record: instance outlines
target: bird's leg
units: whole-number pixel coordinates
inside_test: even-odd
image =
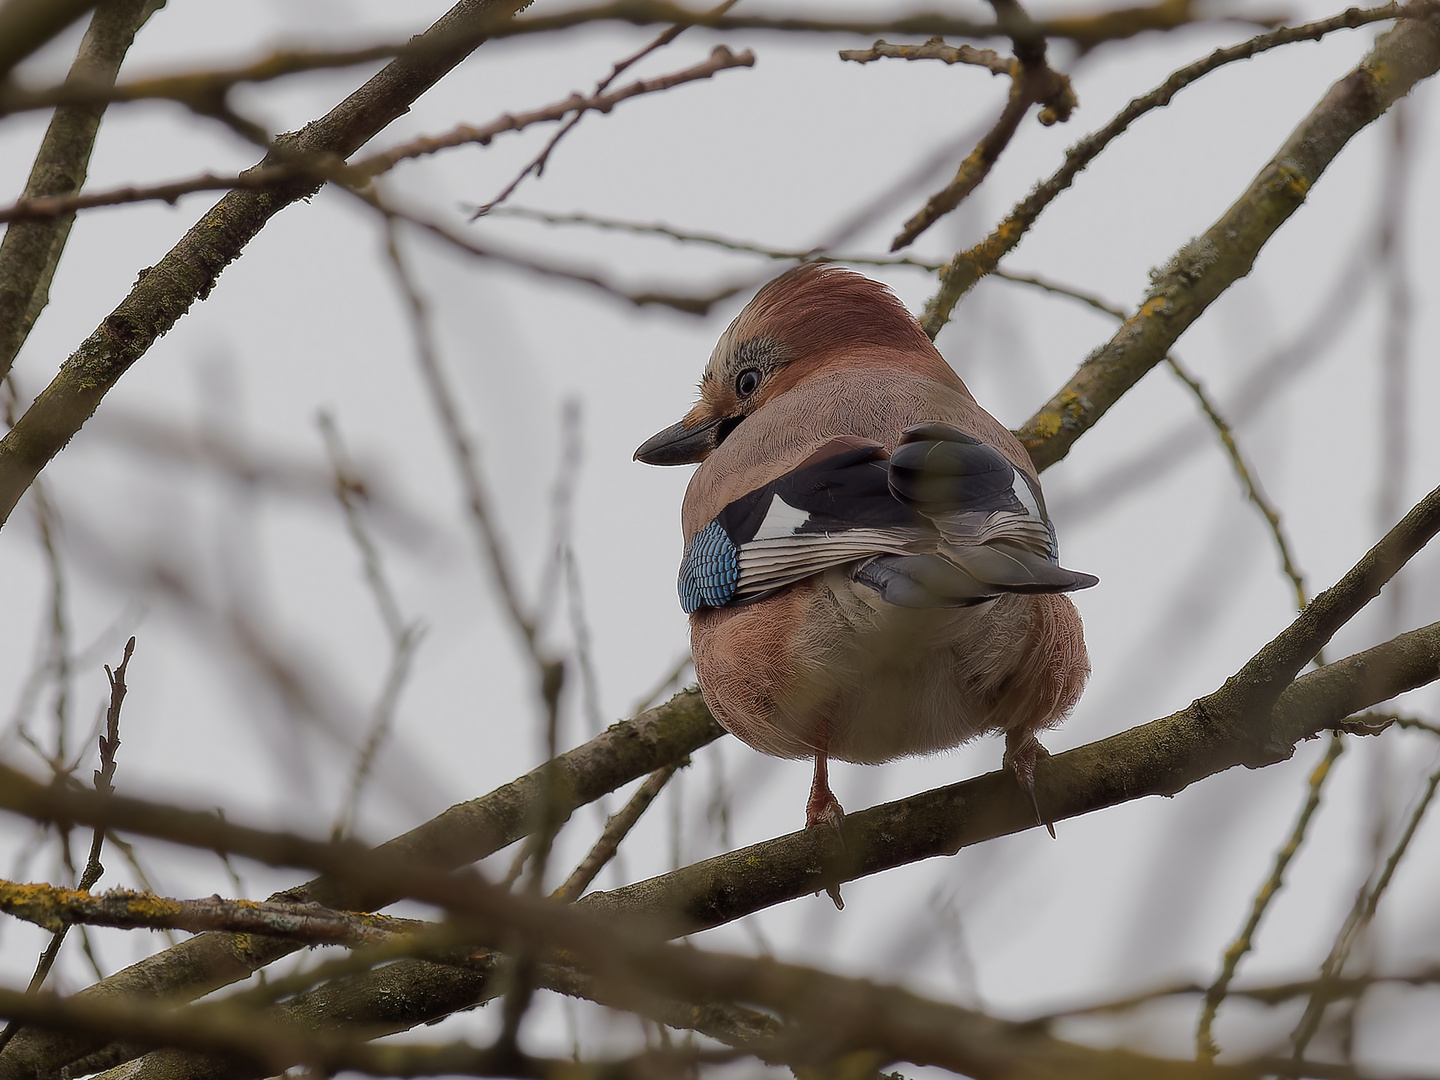
[[[843,825],[843,809],[828,786],[828,756],[823,748],[816,754],[814,778],[807,805],[806,829],[828,825],[839,837],[843,847],[844,842]],[[843,910],[844,904],[838,884],[832,884],[825,889],[837,910]]]
[[[807,805],[806,829],[821,826],[827,826],[834,830],[844,845],[843,820],[844,811],[828,785],[828,736],[822,743],[816,754],[814,777]],[[838,911],[844,909],[844,902],[838,885],[830,885],[825,889]]]
[[[1020,786],[1029,796],[1035,811],[1037,823],[1044,825],[1053,839],[1056,835],[1053,825],[1041,813],[1035,791],[1034,777],[1037,760],[1042,756],[1049,757],[1048,753],[1033,735],[1020,729],[1007,730],[1004,764],[1012,770]]]
[[[825,824],[840,832],[844,811],[828,785],[828,757],[823,747],[815,756],[814,778],[807,805],[806,829]]]

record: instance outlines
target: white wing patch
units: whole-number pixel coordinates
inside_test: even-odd
[[[809,513],[789,505],[777,495],[773,495],[765,517],[753,540],[768,540],[792,536],[809,520]]]
[[[1034,518],[1040,521],[1044,521],[1046,517],[1042,513],[1025,477],[1016,469],[1012,486],[1013,494],[1029,514]]]

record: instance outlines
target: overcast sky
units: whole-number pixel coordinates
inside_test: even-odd
[[[139,361],[44,477],[61,517],[71,647],[87,649],[71,703],[71,748],[87,737],[125,635],[137,634],[117,782],[122,791],[223,807],[234,819],[328,832],[389,661],[389,644],[326,477],[317,412],[331,412],[376,499],[368,519],[404,615],[424,631],[377,776],[361,803],[360,834],[377,842],[530,769],[543,754],[529,673],[468,533],[455,471],[437,432],[377,216],[352,197],[330,189],[277,215],[194,309]],[[1319,741],[1282,766],[1216,775],[1171,800],[1145,800],[1021,835],[846,886],[843,914],[822,896],[797,901],[695,939],[893,980],[1015,1017],[1188,979],[1208,982],[1301,803]],[[636,465],[633,448],[687,410],[711,346],[750,292],[701,317],[629,306],[595,290],[471,258],[407,231],[402,234],[515,566],[532,600],[550,555],[557,474],[573,489],[572,534],[597,696],[589,711],[572,663],[562,743],[625,716],[685,654],[688,631],[675,594],[680,502],[690,470]],[[1355,138],[1241,280],[1176,345],[1225,413],[1283,519],[1312,593],[1337,580],[1381,534],[1382,437],[1398,425],[1405,437],[1401,511],[1440,482],[1440,448],[1430,417],[1439,395],[1440,127],[1433,83],[1405,102],[1403,154],[1392,114]],[[843,249],[877,255],[997,114],[1007,87],[982,69],[933,63],[842,64],[835,52],[868,40],[691,31],[635,70],[649,76],[695,64],[718,42],[755,50],[756,64],[587,117],[511,204],[562,214],[579,212],[802,249],[826,242],[861,209],[898,190]],[[1158,367],[1043,477],[1067,566],[1100,575],[1101,586],[1078,595],[1095,674],[1071,721],[1044,741],[1062,751],[1169,713],[1214,688],[1293,618],[1294,599],[1267,529],[1183,384]],[[1141,121],[1080,176],[1003,265],[1075,285],[1133,310],[1156,268],[1224,211],[1330,85],[1354,66],[1379,31],[1368,28],[1282,49],[1213,74]],[[1313,975],[1369,867],[1377,820],[1388,845],[1436,759],[1436,739],[1394,730],[1345,754],[1308,841],[1242,972],[1251,981]],[[475,238],[642,285],[703,294],[726,281],[762,282],[786,264],[646,237],[509,218],[466,223],[546,142],[548,126],[399,167],[385,193]],[[1075,54],[1055,43],[1051,61],[1072,74],[1081,105],[1067,125],[1025,124],[985,185],[915,246],[915,257],[940,261],[981,236],[1078,140],[1176,67],[1255,31],[1215,22]],[[1075,302],[989,279],[965,299],[936,344],[985,406],[1007,425],[1019,426],[1112,331],[1112,320]],[[800,827],[810,766],[767,759],[729,738],[703,751],[650,812],[602,888]],[[395,41],[426,27],[443,3],[171,1],[139,35],[121,78],[256,58],[274,47]],[[85,212],[76,224],[45,311],[14,368],[23,403],[217,198],[196,194],[179,202]],[[486,44],[376,140],[377,148],[583,92],[653,33],[614,27]],[[112,107],[90,165],[92,189],[247,167],[256,149],[175,105]],[[28,496],[0,536],[0,708],[10,715],[45,637],[50,589]],[[1427,822],[1376,920],[1374,964],[1398,971],[1440,961],[1440,826]],[[834,768],[831,783],[851,811],[1000,767],[1002,744],[991,738],[930,759]],[[1434,994],[1406,991],[1363,1015],[1358,1053],[1376,1067],[1420,1069],[1440,1056]],[[229,479],[192,454],[137,450],[137,430],[222,434],[315,480],[288,490]],[[1337,636],[1336,658],[1433,619],[1440,610],[1440,553],[1429,550],[1402,576],[1400,603],[1379,602]],[[352,69],[293,77],[236,95],[245,112],[278,132],[323,114],[370,73]],[[208,612],[218,605],[246,612],[272,649],[313,679],[318,715],[297,715]],[[1187,1054],[1194,1001],[1154,1008],[1092,1037]],[[236,891],[220,862],[152,851],[158,887],[173,896]],[[0,125],[0,192],[19,193],[46,119],[32,113]],[[1398,288],[1408,289],[1404,416],[1385,415],[1379,390]],[[1226,1049],[1256,1048],[1294,1022],[1233,1004],[1218,1029]],[[11,986],[29,977],[40,936],[5,926],[0,953]],[[917,312],[935,285],[923,269],[868,267]],[[100,931],[101,959],[120,967],[161,941]],[[23,68],[34,83],[63,76],[78,30]],[[596,833],[596,815],[582,812],[562,837],[560,865],[576,860]],[[1388,270],[1375,254],[1386,210],[1401,227],[1398,254]],[[573,655],[573,612],[558,603],[546,639]],[[53,689],[44,690],[27,727],[53,746]],[[292,878],[241,865],[245,888],[256,897]],[[1297,22],[1339,10],[1309,1],[1262,7]],[[27,845],[24,824],[0,820],[5,866]],[[198,606],[156,586],[157,567],[198,589]],[[1434,687],[1407,698],[1404,708],[1440,719]],[[81,986],[87,969],[70,956],[60,985]],[[49,848],[22,875],[55,877]],[[5,758],[41,768],[13,734]],[[460,1019],[457,1032],[486,1030],[483,1013]],[[131,883],[118,859],[105,884]]]

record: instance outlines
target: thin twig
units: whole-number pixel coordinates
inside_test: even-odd
[[[1440,785],[1440,768],[1436,768],[1429,776],[1405,826],[1376,878],[1362,887],[1327,956],[1321,967],[1317,987],[1310,997],[1303,1015],[1291,1037],[1295,1061],[1301,1060],[1310,1041],[1318,1029],[1329,1001],[1321,989],[1324,983],[1339,977],[1357,939],[1373,919],[1379,903],[1390,883]]]
[[[637,307],[662,306],[689,314],[705,315],[720,303],[759,284],[748,280],[720,287],[705,295],[681,294],[658,290],[629,290],[591,272],[540,261],[511,252],[479,244],[417,213],[399,209],[391,202],[382,200],[372,189],[360,190],[344,188],[390,220],[403,221],[465,253],[542,276],[573,282],[595,288],[607,295]]]
[[[725,69],[753,66],[754,56],[748,51],[736,55],[721,45],[704,62],[673,74],[636,82],[609,93],[599,90],[590,96],[573,95],[558,103],[515,115],[506,115],[483,126],[462,125],[445,135],[421,138],[359,160],[353,165],[327,158],[289,161],[254,168],[236,175],[219,175],[208,172],[192,178],[151,185],[130,185],[94,193],[24,198],[0,210],[0,223],[17,220],[52,218],[85,209],[150,201],[177,202],[183,195],[205,191],[247,189],[264,190],[305,178],[360,184],[404,161],[452,147],[470,144],[487,145],[502,133],[519,131],[536,124],[571,118],[571,124],[588,111],[607,113],[628,98],[661,91],[686,83],[706,79]]]
[[[1285,874],[1291,861],[1303,842],[1310,822],[1321,801],[1322,790],[1335,762],[1346,747],[1342,734],[1332,733],[1324,756],[1310,775],[1306,799],[1285,844],[1277,851],[1271,871],[1253,899],[1250,914],[1240,933],[1224,952],[1221,969],[1213,983],[1203,991],[1205,995],[1196,1030],[1196,1056],[1199,1061],[1213,1061],[1219,1051],[1212,1030],[1219,1007],[1227,995],[1241,959],[1253,948],[1254,937],[1271,901],[1283,887]]]
[[[583,455],[581,439],[581,408],[578,399],[567,397],[560,405],[558,424],[561,446],[550,491],[550,534],[546,549],[551,553],[541,566],[535,606],[538,629],[542,630],[555,615],[562,586],[567,577],[566,563],[573,539],[573,521],[575,490],[579,478]]]
[[[1114,119],[1070,148],[1060,169],[1033,189],[983,242],[957,255],[941,273],[939,290],[926,305],[921,323],[932,340],[946,324],[956,303],[980,278],[991,271],[1016,246],[1043,211],[1106,146],[1146,113],[1169,104],[1176,93],[1218,68],[1286,44],[1317,39],[1336,31],[1400,17],[1406,8],[1401,3],[1392,3],[1369,9],[1351,8],[1337,16],[1294,27],[1283,27],[1233,46],[1217,49],[1207,57],[1178,69],[1155,89],[1131,101]]]
[[[1358,996],[1376,985],[1430,986],[1440,983],[1440,967],[1429,967],[1412,973],[1370,974],[1340,978],[1323,985],[1319,979],[1313,979],[1231,988],[1228,995],[1273,1007],[1320,990],[1333,1000]],[[1061,1009],[1031,1017],[1028,1022],[1040,1026],[1049,1026],[1058,1021],[1072,1018],[1121,1014],[1167,998],[1206,994],[1208,987],[1195,983],[1181,983],[1159,987],[1120,998]]]
[[[601,835],[589,852],[567,879],[552,895],[553,900],[572,901],[578,899],[608,862],[614,857],[622,841],[677,770],[689,762],[679,761],[666,766],[647,777],[623,808],[609,819]]]
[[[576,8],[550,15],[532,16],[497,24],[488,30],[491,37],[499,38],[550,32],[603,21],[621,22],[639,26],[660,24],[682,27],[705,27],[720,31],[755,30],[783,33],[847,34],[873,38],[884,33],[921,36],[964,37],[980,39],[1017,36],[1070,40],[1083,48],[1132,37],[1150,30],[1167,30],[1207,22],[1240,22],[1250,25],[1273,26],[1281,20],[1267,15],[1209,17],[1196,15],[1187,0],[1164,0],[1148,5],[1104,11],[1094,14],[1035,21],[1000,11],[993,22],[970,20],[942,11],[918,12],[879,18],[811,18],[795,15],[733,14],[691,10],[666,0],[617,0],[611,3]]]
[[[660,223],[640,223],[581,213],[555,214],[523,207],[501,207],[486,216],[512,217],[555,225],[582,225],[601,229],[667,237],[683,243],[695,243],[747,254],[753,254],[777,261],[820,261],[884,267],[909,267],[935,273],[945,264],[903,256],[877,256],[833,252],[824,248],[788,249],[769,247],[710,233],[681,230]]]
[[[303,177],[329,178],[331,170],[320,171],[297,164],[283,164],[255,168],[239,174],[228,175],[206,172],[195,177],[151,185],[128,185],[100,191],[72,195],[23,198],[0,210],[0,223],[23,220],[52,218],[87,209],[124,205],[138,202],[159,201],[174,205],[186,194],[210,191],[263,190]]]
[[[1265,519],[1279,555],[1283,572],[1290,581],[1294,592],[1297,610],[1303,610],[1309,601],[1303,576],[1295,564],[1279,512],[1260,487],[1253,468],[1247,461],[1236,440],[1231,426],[1213,403],[1198,380],[1170,352],[1164,359],[1172,371],[1193,394],[1219,438],[1245,491],[1247,499],[1255,505]],[[1034,276],[995,270],[993,276],[1013,283],[1029,285],[1053,294],[1070,298],[1123,322],[1129,317],[1122,309],[1089,292]]]
[[[1255,505],[1267,522],[1281,559],[1282,570],[1292,584],[1297,610],[1303,610],[1308,601],[1304,577],[1295,564],[1279,513],[1260,487],[1255,477],[1253,468],[1248,464],[1234,437],[1232,429],[1209,398],[1198,380],[1170,352],[1164,359],[1173,372],[1191,391],[1224,445],[1235,471],[1245,490],[1247,498]]]
[[[406,621],[402,615],[393,589],[384,572],[378,549],[369,534],[355,496],[360,489],[333,417],[323,410],[317,418],[334,474],[334,491],[345,518],[347,530],[361,557],[363,573],[389,639],[391,655],[380,693],[372,710],[371,724],[356,758],[346,796],[332,828],[332,835],[342,836],[353,827],[361,795],[370,776],[374,760],[393,724],[396,706],[422,633],[420,623]]]
[[[452,391],[442,371],[423,300],[400,253],[393,218],[386,216],[387,251],[398,283],[407,302],[416,341],[417,358],[460,479],[481,559],[488,569],[511,624],[531,660],[543,710],[546,753],[543,769],[545,794],[536,809],[540,818],[526,845],[532,853],[527,892],[539,896],[554,836],[566,818],[561,812],[557,769],[559,702],[564,676],[564,662],[547,655],[539,639],[537,618],[525,606],[493,517],[474,446],[461,421]],[[502,1055],[519,1056],[518,1035],[535,990],[535,953],[522,943],[517,943],[514,962],[507,968],[511,984],[502,1004],[503,1027],[496,1044]],[[523,864],[524,848],[515,868]]]
[[[362,158],[352,166],[355,177],[371,177],[389,170],[401,161],[432,154],[444,149],[469,144],[487,145],[500,133],[521,130],[537,123],[558,121],[573,113],[597,112],[608,113],[618,104],[630,98],[669,89],[677,85],[710,78],[721,70],[754,66],[754,54],[748,50],[736,54],[723,45],[715,48],[708,59],[699,64],[672,74],[635,82],[615,90],[587,96],[573,94],[562,102],[532,112],[504,116],[481,127],[462,125],[443,135],[423,137],[394,148]]]
[[[998,19],[1011,22],[1018,28],[1011,36],[1016,61],[1007,102],[992,128],[983,135],[970,153],[962,160],[954,177],[946,186],[930,197],[922,208],[908,220],[892,242],[890,251],[897,251],[907,247],[944,216],[952,211],[982,183],[1017,131],[1020,123],[1032,104],[1040,104],[1039,121],[1046,126],[1067,120],[1078,103],[1069,78],[1053,69],[1046,60],[1047,44],[1044,36],[1036,33],[1033,22],[1018,0],[990,0]],[[1188,0],[1180,0],[1182,6],[1188,7]]]
[[[1382,211],[1376,256],[1385,279],[1382,287],[1386,310],[1382,320],[1380,412],[1381,449],[1374,518],[1382,530],[1400,515],[1409,460],[1411,376],[1410,352],[1415,310],[1414,291],[1408,270],[1407,237],[1413,227],[1408,219],[1408,187],[1415,157],[1406,114],[1414,105],[1408,101],[1397,102],[1391,118],[1382,195]],[[1401,625],[1406,597],[1403,578],[1388,592],[1385,630],[1397,631]]]
[[[584,112],[576,112],[553,134],[539,154],[524,167],[497,196],[475,210],[472,220],[490,212],[509,198],[528,175],[541,178],[551,156],[558,145],[583,119]],[[641,49],[614,64],[610,73],[596,85],[592,96],[601,94],[625,71],[641,60],[671,43],[683,33],[686,26],[669,27]],[[728,11],[739,0],[725,0],[713,10],[720,14]]]
[[[649,691],[638,699],[632,713],[637,715],[654,706],[664,695],[681,682],[685,673],[693,664],[693,658],[688,648],[671,666]]]
[[[386,217],[386,248],[392,269],[406,306],[416,347],[416,359],[461,482],[468,516],[482,561],[496,588],[513,628],[518,631],[528,652],[533,652],[536,643],[533,618],[526,609],[513,578],[508,555],[489,508],[490,500],[478,461],[477,451],[459,415],[453,391],[441,367],[425,304],[398,247],[396,229],[392,218]]]
[[[125,676],[136,642],[132,635],[125,646],[122,661],[113,671],[107,664],[104,669],[110,686],[110,700],[106,715],[105,733],[98,738],[100,766],[93,774],[94,789],[99,795],[108,797],[115,792],[116,752],[119,745],[119,722],[122,704],[127,691]],[[39,993],[58,955],[69,930],[69,923],[51,925],[52,937],[38,963],[26,992],[31,995]],[[104,873],[101,855],[106,833],[104,825],[97,825],[94,829],[87,861],[76,888],[78,894],[87,894]],[[0,1050],[4,1049],[21,1026],[13,1018],[0,1033]],[[87,937],[84,948],[100,978],[104,978]],[[68,834],[62,826],[61,837],[68,860]]]
[[[958,63],[986,68],[993,75],[1014,75],[1018,61],[1005,57],[992,49],[978,49],[969,45],[950,46],[937,36],[920,45],[896,45],[878,39],[870,49],[839,50],[840,59],[864,64],[884,58],[895,58],[907,60],[935,59],[951,65]]]

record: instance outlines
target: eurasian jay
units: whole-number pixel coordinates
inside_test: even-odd
[[[690,618],[693,659],[704,699],[720,724],[758,751],[816,762],[806,824],[838,824],[843,811],[828,785],[827,758],[872,764],[952,748],[980,734],[1005,732],[1007,763],[1033,801],[1038,732],[1057,726],[1077,703],[1090,670],[1079,614],[1064,593],[1096,584],[1096,577],[1062,568],[1036,471],[1022,444],[979,405],[899,300],[881,284],[839,267],[806,264],[766,284],[720,337],[699,384],[699,400],[684,419],[643,443],[634,458],[655,465],[699,463],[683,502],[679,598]]]

